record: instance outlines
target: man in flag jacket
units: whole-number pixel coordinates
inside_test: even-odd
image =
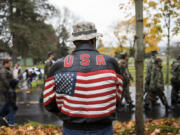
[[[115,119],[116,105],[118,101],[121,102],[122,85],[122,78],[119,72],[120,71],[118,65],[117,61],[112,57],[107,55],[103,55],[99,53],[96,49],[96,38],[102,35],[97,32],[94,24],[89,22],[83,22],[77,24],[73,26],[73,30],[72,37],[69,39],[74,43],[76,47],[72,54],[58,60],[51,68],[50,74],[46,80],[45,87],[43,93],[43,100],[45,108],[49,111],[59,116],[60,119],[63,120],[63,135],[83,135],[87,134],[98,135],[113,135],[112,122]]]

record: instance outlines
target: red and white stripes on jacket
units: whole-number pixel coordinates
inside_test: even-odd
[[[123,84],[121,75],[117,74],[114,70],[99,70],[95,71],[86,73],[81,72],[77,72],[76,77],[76,79],[74,91],[74,95],[72,96],[64,94],[59,94],[56,92],[54,75],[50,77],[46,80],[45,85],[45,87],[43,92],[44,100],[44,106],[46,106],[54,99],[55,99],[58,107],[61,112],[69,116],[74,117],[78,117],[95,118],[108,116],[115,112],[116,108],[116,100],[117,100],[121,101],[122,87]]]

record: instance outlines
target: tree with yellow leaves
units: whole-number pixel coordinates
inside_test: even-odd
[[[148,53],[152,51],[152,50],[156,50],[159,51],[158,43],[160,42],[163,36],[162,34],[162,30],[159,17],[157,12],[152,13],[152,10],[156,10],[157,4],[156,2],[149,0],[150,1],[144,0],[144,16],[143,21],[145,38],[144,43],[145,41],[145,52]],[[127,20],[120,22],[117,24],[114,30],[114,33],[117,38],[119,42],[119,43],[121,47],[123,43],[126,46],[134,47],[134,43],[135,27],[135,17],[131,11],[127,9],[131,9],[134,5],[135,4],[134,1],[130,1],[129,0],[128,5],[120,4],[120,10],[123,10],[125,15],[125,18],[127,18]]]
[[[115,50],[113,47],[105,47],[102,40],[100,38],[98,42],[98,47],[97,48],[100,53],[108,55],[114,56]]]
[[[176,34],[179,34],[180,30],[180,15],[179,17],[180,11],[180,1],[178,0],[159,0],[161,1],[153,0],[143,0],[144,4],[143,3],[144,12],[144,16],[143,20],[144,24],[145,52],[148,53],[152,51],[153,50],[155,50],[159,51],[158,43],[161,41],[163,37],[167,37],[167,61],[166,83],[168,83],[169,79],[169,57],[170,41],[172,36]],[[127,18],[127,20],[126,21],[120,22],[115,29],[120,29],[118,30],[114,30],[117,31],[122,32],[121,29],[125,26],[119,25],[120,24],[125,24],[130,22],[132,23],[135,21],[130,21],[134,16],[131,12],[130,14],[130,9],[135,5],[134,1],[129,1],[127,6],[126,6],[122,4],[120,6],[120,10],[124,10],[125,18]],[[127,34],[129,33],[126,32],[126,37],[118,37],[117,35],[121,35],[116,33],[116,36],[118,38],[122,40],[128,40],[133,38]],[[125,41],[122,42],[125,43]]]

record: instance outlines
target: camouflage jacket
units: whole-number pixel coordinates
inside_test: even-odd
[[[124,85],[128,85],[129,84],[132,79],[133,81],[133,78],[130,72],[129,73],[128,65],[127,61],[123,60],[120,60],[119,63],[120,72],[123,77],[124,83]]]
[[[53,66],[53,61],[48,59],[48,60],[45,61],[44,72],[44,78],[46,79],[48,74],[49,74],[52,64]]]
[[[162,68],[163,67],[156,65],[155,64],[152,70],[151,78],[150,83],[150,89],[164,89],[164,82]]]
[[[151,59],[149,61],[147,65],[146,76],[146,81],[150,82],[151,78],[151,75],[154,63],[156,58],[155,57],[151,57]]]
[[[180,83],[180,60],[178,61],[174,61],[171,66],[171,70],[172,78],[170,79],[176,80],[176,82]]]
[[[12,71],[11,73],[10,69],[3,67],[1,67],[0,70],[0,92],[4,92],[9,90],[10,86],[10,81],[13,80]]]

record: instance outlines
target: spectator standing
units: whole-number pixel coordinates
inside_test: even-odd
[[[39,84],[42,79],[42,73],[40,68],[39,67],[38,72],[39,72],[38,79],[37,78],[38,86]]]
[[[10,71],[11,61],[9,59],[5,59],[4,61],[3,59],[3,66],[0,70],[0,87],[1,85],[0,90],[3,94],[5,98],[5,102],[3,106],[1,107],[0,111],[0,115],[4,121],[9,125],[7,126],[14,126],[15,124],[15,117],[17,108],[16,103],[16,96],[15,89],[17,85],[17,82],[13,77],[11,70]]]
[[[26,74],[26,79],[28,87],[29,88],[33,87],[32,86],[32,84],[31,84],[33,80],[33,76],[32,71],[28,71],[28,69],[25,70]]]
[[[63,120],[63,135],[84,135],[88,134],[95,135],[113,135],[112,121],[115,119],[116,105],[117,101],[121,102],[122,85],[122,81],[117,61],[113,57],[106,55],[100,54],[96,49],[96,38],[102,35],[97,32],[94,24],[89,22],[83,22],[77,24],[73,26],[73,31],[72,36],[70,39],[74,43],[76,47],[72,54],[58,60],[52,67],[47,77],[43,94],[44,99],[43,99],[45,108],[49,111],[58,115],[61,120]]]
[[[20,81],[22,76],[22,68],[19,66],[20,65],[16,63],[13,69],[13,77],[15,80]]]

